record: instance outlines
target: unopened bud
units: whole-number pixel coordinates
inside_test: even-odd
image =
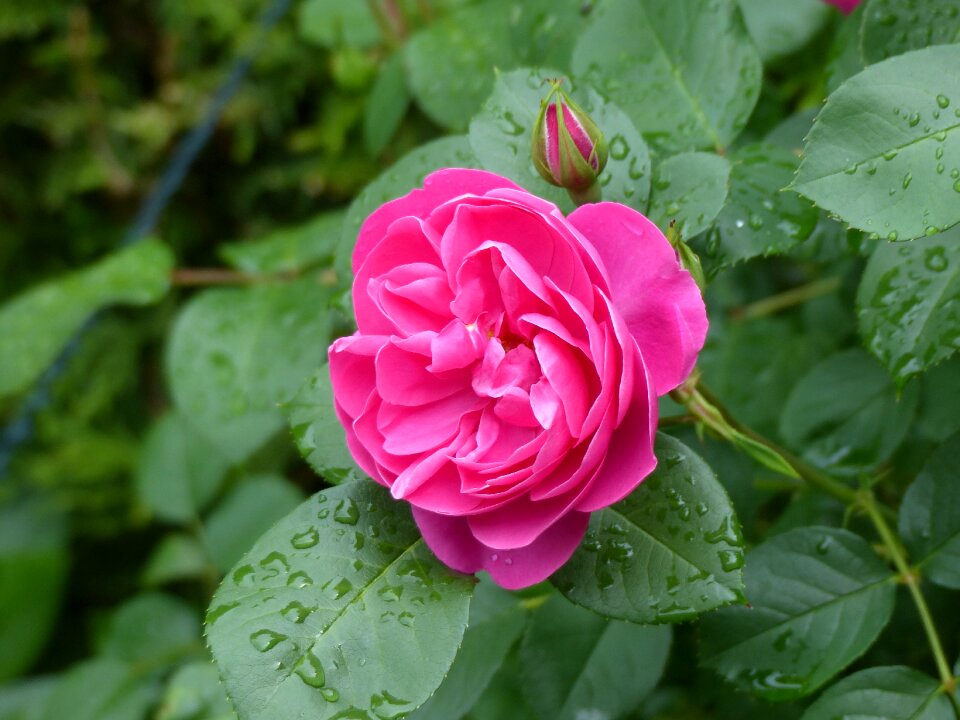
[[[541,103],[540,112],[533,129],[532,154],[534,163],[541,176],[550,183],[567,189],[575,197],[583,194],[592,188],[606,163],[608,155],[607,145],[601,131],[583,110],[571,100],[561,88],[559,82],[555,81],[549,94]]]

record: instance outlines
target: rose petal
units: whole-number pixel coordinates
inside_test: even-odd
[[[470,574],[485,569],[499,586],[512,590],[523,588],[542,582],[562,566],[573,554],[585,534],[590,518],[586,513],[572,512],[560,519],[535,541],[527,546],[508,550],[497,550],[484,545],[471,533],[466,518],[441,515],[413,507],[413,515],[426,543],[441,561],[453,569]]]
[[[519,189],[516,185],[504,177],[482,170],[447,168],[430,174],[424,180],[423,188],[414,190],[402,197],[382,205],[367,218],[360,229],[352,258],[352,266],[354,273],[358,272],[371,250],[379,244],[386,234],[387,228],[399,218],[410,216],[422,219],[427,218],[434,209],[454,198],[469,194],[480,195],[497,188]]]
[[[640,213],[626,206],[614,203],[582,205],[569,216],[569,221],[596,247],[609,275],[613,302],[636,340],[652,378],[658,395],[663,395],[679,385],[690,373],[706,337],[708,322],[701,293],[690,274],[681,268],[675,252],[658,228]]]

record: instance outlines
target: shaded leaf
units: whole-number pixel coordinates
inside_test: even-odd
[[[750,606],[731,606],[705,616],[701,628],[701,663],[744,690],[770,700],[786,700],[810,694],[868,649],[888,622],[894,606],[894,578],[865,540],[845,530],[821,527],[811,527],[788,531],[756,547],[746,555],[745,584]]]
[[[831,11],[828,5],[820,0],[739,0],[746,26],[759,51],[764,62],[788,55],[800,49],[813,39],[829,20]]]
[[[113,613],[98,644],[98,651],[101,655],[132,663],[143,663],[153,668],[163,667],[177,662],[185,655],[198,655],[201,650],[201,626],[196,611],[188,604],[176,597],[159,593],[145,593],[128,600]]]
[[[344,428],[336,414],[328,366],[324,364],[293,399],[282,406],[290,425],[294,440],[301,454],[308,464],[328,482],[334,484],[365,478],[366,474],[357,466],[346,444]]]
[[[960,451],[960,433],[948,440],[932,454],[915,480],[907,490],[899,511],[899,530],[910,552],[913,562],[919,565],[924,575],[940,585],[954,589],[960,589],[960,474],[957,469],[957,458]]]
[[[225,573],[250,547],[252,542],[297,506],[303,499],[303,493],[295,486],[282,477],[274,475],[264,475],[247,478],[234,488],[210,514],[204,524],[204,538],[207,549],[217,568]]]
[[[148,709],[156,703],[160,693],[160,687],[152,676],[135,673],[129,664],[113,658],[94,658],[73,666],[61,679],[45,703],[38,720],[127,720],[143,720],[147,715]]]
[[[82,270],[35,286],[0,306],[0,388],[0,397],[25,390],[50,365],[75,333],[96,311],[111,305],[145,305],[158,301],[168,290],[173,257],[165,246],[155,241],[144,241],[122,250]]]
[[[183,534],[171,534],[161,540],[145,563],[142,574],[142,582],[149,587],[176,581],[204,576],[210,571],[211,565],[203,546],[191,536]]]
[[[212,663],[198,661],[182,666],[170,679],[165,689],[162,703],[155,720],[236,720],[236,715],[226,696],[216,668]]]
[[[165,415],[152,426],[142,446],[135,479],[140,500],[162,520],[184,523],[196,518],[218,491],[229,467],[228,461],[217,448],[200,435],[176,412]]]
[[[28,669],[43,649],[54,627],[68,568],[67,536],[64,518],[40,498],[0,503],[0,588],[0,645],[4,650],[0,655],[0,682],[18,675]]]
[[[371,156],[378,156],[386,147],[395,134],[407,112],[410,102],[410,94],[407,86],[402,54],[396,53],[383,63],[365,104],[363,126],[364,140],[367,151]]]
[[[831,720],[850,717],[867,718],[878,720],[952,720],[954,716],[948,699],[941,692],[937,681],[918,671],[906,667],[893,666],[866,669],[845,678],[830,688],[810,706],[801,720]]]
[[[279,273],[303,271],[331,261],[338,243],[345,212],[339,211],[324,212],[303,225],[276,230],[263,237],[253,241],[224,244],[218,247],[218,252],[224,260],[239,271],[251,273]]]
[[[414,34],[405,45],[405,57],[411,93],[422,110],[439,125],[457,131],[464,131],[494,85],[494,68],[509,68],[517,63],[510,31],[510,14],[508,6],[503,0],[486,0],[478,4],[464,7],[454,11]]]
[[[907,434],[916,410],[919,393],[916,385],[908,386],[899,397],[889,376],[879,364],[861,349],[850,349],[831,356],[814,367],[796,384],[786,401],[780,423],[780,431],[785,440],[813,464],[839,472],[853,473],[876,465],[890,458]]]
[[[181,312],[171,332],[166,360],[167,377],[177,409],[212,443],[234,463],[247,458],[283,426],[283,417],[276,404],[290,398],[308,375],[325,359],[330,329],[330,315],[322,311],[332,291],[309,278],[293,282],[237,288],[207,290],[194,297]]]
[[[668,657],[671,639],[671,628],[642,626],[604,618],[570,603],[557,595],[543,605],[534,616],[519,650],[521,688],[528,702],[542,720],[578,720],[585,717],[618,717],[637,705],[659,681]]]

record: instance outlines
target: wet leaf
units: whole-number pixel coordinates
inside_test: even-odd
[[[911,378],[955,353],[960,346],[960,226],[936,236],[918,239],[910,243],[884,243],[876,247],[862,277],[857,297],[860,331],[869,349],[887,368],[901,387]]]
[[[424,702],[440,683],[454,659],[467,622],[473,579],[447,571],[426,549],[405,505],[394,501],[387,490],[367,480],[325,490],[312,497],[267,532],[228,575],[215,596],[207,616],[207,636],[227,691],[242,719],[275,720],[302,716],[316,719],[382,717],[408,713]]]
[[[592,515],[586,537],[569,562],[551,578],[555,585],[570,599],[602,615],[638,623],[676,622],[693,619],[697,614],[734,602],[742,592],[743,542],[740,525],[727,494],[705,462],[680,441],[660,433],[655,449],[659,467],[624,500]]]
[[[731,156],[730,188],[726,203],[714,222],[714,228],[696,241],[693,246],[700,253],[706,272],[711,276],[725,268],[747,259],[784,253],[810,236],[816,226],[818,214],[815,208],[801,198],[778,191],[788,185],[797,164],[796,156],[788,150],[777,146],[759,144],[742,148]]]
[[[952,45],[914,51],[873,65],[848,80],[828,98],[805,142],[803,158],[791,188],[856,228],[890,240],[907,240],[943,231],[960,220],[960,46]]]
[[[703,617],[700,662],[742,689],[769,700],[781,701],[803,696],[816,690],[869,648],[890,619],[894,604],[894,578],[865,540],[846,530],[822,527],[807,527],[780,534],[747,553],[744,577],[749,606],[732,606]]]
[[[671,156],[655,167],[649,206],[647,216],[664,231],[674,221],[685,239],[691,238],[710,227],[726,201],[729,188],[730,164],[725,158],[710,153],[692,152]]]
[[[744,126],[758,98],[762,66],[736,4],[729,0],[614,0],[597,8],[591,26],[581,35],[574,51],[573,66],[576,76],[597,88],[604,96],[616,100],[653,145],[673,152],[727,147]]]
[[[878,62],[903,53],[935,45],[955,43],[960,39],[960,0],[870,0],[865,2],[860,31],[860,49],[863,60],[868,64]]]

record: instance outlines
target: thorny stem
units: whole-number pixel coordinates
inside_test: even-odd
[[[922,622],[941,680],[941,689],[950,701],[957,719],[960,720],[960,706],[954,693],[957,689],[957,679],[952,673],[933,619],[920,587],[918,574],[908,564],[901,540],[888,524],[887,518],[893,515],[891,509],[878,503],[871,489],[855,490],[841,483],[733,419],[713,394],[694,378],[691,386],[682,386],[680,397],[689,411],[708,427],[715,430],[722,437],[736,443],[736,433],[740,433],[777,454],[796,471],[797,476],[812,486],[846,503],[863,510],[872,522],[903,582],[907,586]]]
[[[841,277],[829,277],[793,288],[742,307],[736,308],[731,312],[731,317],[738,319],[752,319],[774,314],[794,306],[834,292],[841,286]]]
[[[887,523],[871,490],[863,490],[858,495],[858,505],[865,510],[875,527],[903,581],[911,595],[925,630],[938,670],[942,684],[942,689],[950,696],[956,690],[957,684],[945,655],[941,642],[928,606],[919,585],[919,579],[915,571],[908,565],[900,540]]]

